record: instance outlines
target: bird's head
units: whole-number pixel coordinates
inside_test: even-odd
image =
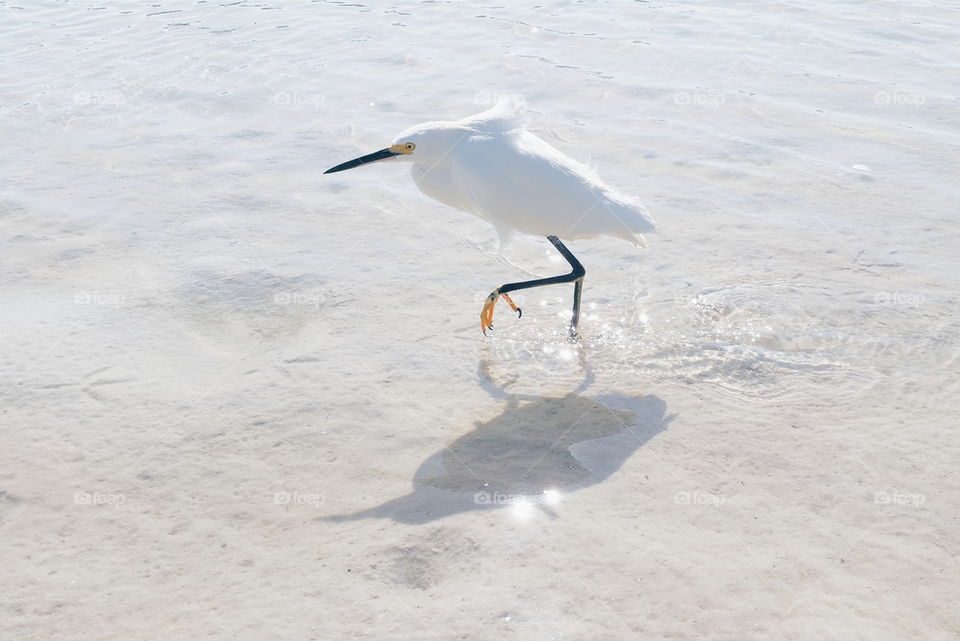
[[[449,123],[436,122],[418,125],[403,132],[395,138],[392,144],[385,148],[335,166],[324,172],[325,174],[334,173],[369,163],[388,159],[403,160],[432,165],[438,162],[456,142],[463,133]]]

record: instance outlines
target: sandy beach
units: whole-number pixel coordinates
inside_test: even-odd
[[[0,541],[0,638],[22,641],[207,639],[722,640],[953,641],[957,639],[960,369],[960,222],[960,100],[956,6],[915,2],[548,3],[532,7],[458,3],[226,2],[53,2],[0,2],[0,131],[7,153],[0,155]],[[568,243],[587,269],[579,343],[566,338],[571,292],[567,286],[517,292],[522,320],[500,305],[494,334],[482,335],[477,314],[493,286],[557,274],[567,267],[545,239],[520,235],[501,248],[490,225],[419,194],[404,165],[374,164],[324,177],[328,167],[381,148],[411,124],[478,113],[506,94],[525,96],[532,131],[646,205],[659,223],[645,250],[609,237]]]

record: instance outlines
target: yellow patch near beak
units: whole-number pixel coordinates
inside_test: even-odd
[[[406,154],[404,155],[412,154],[416,146],[414,143],[405,143],[393,145],[388,148],[391,152],[398,154]]]

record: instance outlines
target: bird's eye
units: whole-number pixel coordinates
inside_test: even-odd
[[[408,152],[413,152],[416,146],[413,142],[409,142],[404,145],[404,149]]]

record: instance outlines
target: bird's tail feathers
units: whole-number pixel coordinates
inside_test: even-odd
[[[608,194],[608,198],[604,201],[604,206],[616,222],[614,228],[610,230],[609,235],[624,239],[637,247],[647,247],[647,243],[642,233],[655,232],[655,222],[647,209],[638,199],[615,194]]]

